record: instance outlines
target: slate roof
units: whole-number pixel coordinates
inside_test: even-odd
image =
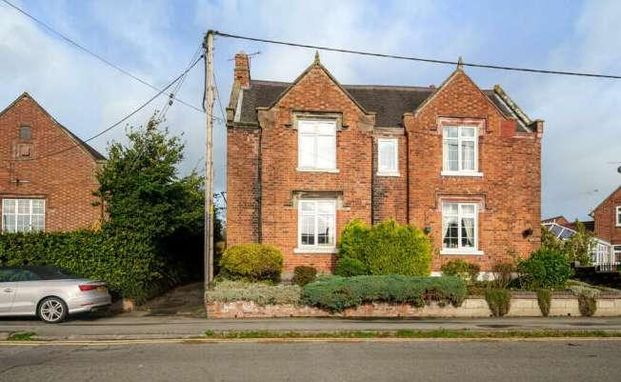
[[[400,127],[403,113],[413,112],[437,89],[432,87],[400,86],[366,85],[341,85],[367,112],[376,112],[376,127]],[[261,107],[270,107],[278,98],[284,92],[288,89],[291,83],[270,81],[251,80],[249,88],[243,90],[242,102],[239,121],[243,123],[257,123],[256,108]],[[516,117],[511,108],[492,90],[482,90],[486,96],[508,117]],[[522,124],[518,123],[518,130],[523,131],[528,131]]]

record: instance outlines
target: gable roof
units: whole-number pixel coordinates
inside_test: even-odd
[[[621,190],[621,186],[619,186],[613,191],[605,198],[594,208],[593,209],[589,215],[592,217],[596,210],[597,210],[609,199],[615,194]]]
[[[85,142],[67,128],[61,124],[38,103],[28,92],[24,92],[5,108],[4,110],[0,111],[0,117],[15,106],[17,102],[24,98],[27,98],[43,111],[53,122],[57,126],[72,140],[88,154],[97,161],[101,161],[106,159],[104,156],[91,146]]]
[[[339,85],[350,97],[366,111],[376,113],[376,127],[402,127],[402,117],[404,113],[413,112],[423,104],[437,89],[433,87],[373,85]],[[256,108],[269,108],[286,93],[293,83],[271,81],[251,80],[249,88],[241,89],[243,96],[239,111],[239,122],[247,124],[257,124]],[[506,118],[517,118],[517,130],[524,133],[529,131],[525,124],[518,118],[510,105],[505,102],[494,89],[484,89],[483,92],[488,98],[502,113]]]

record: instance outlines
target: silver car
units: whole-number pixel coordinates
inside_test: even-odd
[[[73,276],[55,267],[43,266],[26,266],[24,267],[0,267],[0,316],[37,316],[44,321],[50,323],[57,323],[62,321],[70,314],[89,312],[112,304],[106,283]]]

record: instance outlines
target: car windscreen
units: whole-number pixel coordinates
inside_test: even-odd
[[[65,270],[54,267],[41,266],[43,267],[28,267],[27,269],[34,273],[42,280],[52,280],[71,279],[75,279],[80,278]]]

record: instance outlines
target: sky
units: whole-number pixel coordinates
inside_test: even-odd
[[[621,75],[621,30],[615,23],[621,16],[621,1],[522,0],[518,3],[507,1],[426,1],[280,1],[132,0],[114,1],[44,0],[9,0],[21,8],[92,51],[158,87],[164,87],[187,67],[209,29],[240,35],[411,56],[451,60],[461,57],[467,62]],[[510,72],[467,68],[467,73],[484,89],[498,83],[531,118],[545,120],[542,156],[542,215],[586,219],[590,211],[621,183],[621,128],[618,110],[621,105],[621,81]],[[67,43],[0,1],[0,110],[26,90],[61,123],[85,140],[119,120],[155,94],[154,90],[109,67]],[[215,72],[221,105],[227,107],[231,86],[234,54],[241,50],[252,54],[251,75],[254,79],[292,81],[313,61],[314,51],[217,37],[215,41]],[[449,66],[321,52],[321,61],[342,84],[439,85],[455,68]],[[205,115],[176,101],[170,108],[163,125],[173,134],[182,134],[186,145],[186,155],[180,172],[203,171]],[[167,103],[164,95],[124,124],[91,142],[104,155],[110,141],[123,141],[128,126],[140,126]],[[176,96],[200,108],[205,77],[201,63],[190,72]],[[224,191],[226,131],[223,123],[215,121],[215,191]],[[216,116],[220,116],[220,106],[216,102]]]

